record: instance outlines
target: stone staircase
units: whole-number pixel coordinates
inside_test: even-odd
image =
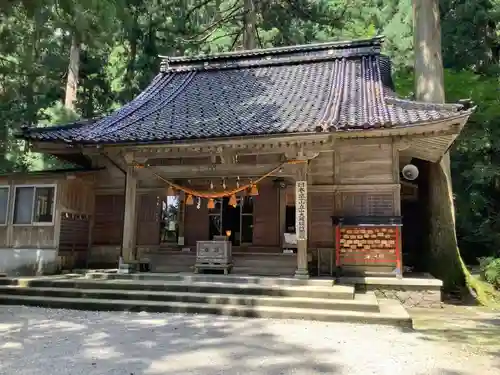
[[[24,305],[45,307],[89,310],[203,313],[263,318],[300,319],[324,321],[338,321],[356,323],[369,323],[411,327],[413,323],[407,312],[399,302],[394,300],[378,300],[373,293],[354,293],[354,286],[334,285],[332,280],[311,279],[305,280],[266,277],[178,274],[153,274],[149,273],[128,275],[107,273],[89,273],[85,275],[72,275],[36,278],[0,278],[0,305]]]

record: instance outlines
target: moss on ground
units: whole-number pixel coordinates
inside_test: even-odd
[[[414,321],[414,328],[423,340],[452,343],[472,352],[483,354],[499,355],[500,351],[500,310],[478,306],[461,306],[445,305],[443,309],[432,309],[418,308],[408,309]]]

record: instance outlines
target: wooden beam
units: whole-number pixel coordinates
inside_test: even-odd
[[[149,167],[139,170],[140,175],[143,176],[143,170],[149,170],[155,173],[157,173],[169,179],[184,179],[203,178],[208,179],[238,177],[244,178],[247,177],[259,177],[267,173],[273,169],[279,166],[279,164],[242,165],[236,164],[225,164],[223,165],[219,165],[215,168],[211,166],[204,165],[198,166],[175,166],[161,167],[155,166]],[[275,176],[290,177],[294,175],[293,166],[289,165],[284,165],[281,171],[279,169],[271,175]]]
[[[277,143],[248,145],[244,144],[235,147],[229,144],[222,144],[219,146],[203,146],[203,145],[187,147],[175,146],[166,147],[158,146],[154,146],[147,148],[134,149],[133,151],[126,151],[132,153],[137,157],[145,157],[149,159],[164,158],[185,158],[194,157],[198,158],[203,157],[212,158],[213,162],[217,161],[217,157],[224,163],[231,163],[241,156],[252,155],[266,155],[270,154],[281,155],[285,155],[290,158],[301,150],[305,153],[325,152],[332,151],[334,147],[333,143],[311,142],[303,142],[297,141],[287,144]]]

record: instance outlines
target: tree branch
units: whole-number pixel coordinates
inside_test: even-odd
[[[237,42],[243,31],[243,28],[241,28],[236,34],[236,35],[231,45],[230,49],[231,51],[235,49],[234,48]]]
[[[191,42],[196,41],[196,38],[201,35],[211,30],[212,30],[210,34],[213,33],[213,29],[224,22],[228,20],[232,17],[240,10],[241,10],[242,6],[240,6],[232,11],[232,12],[228,14],[224,17],[213,23],[204,29],[195,36],[195,37],[187,39],[182,39],[187,42]]]

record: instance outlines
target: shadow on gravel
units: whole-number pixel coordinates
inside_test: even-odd
[[[2,312],[0,324],[0,374],[100,375],[111,374],[135,375],[144,374],[179,375],[246,374],[257,369],[263,374],[272,375],[297,373],[334,375],[342,373],[342,368],[334,362],[335,351],[330,348],[322,350],[308,348],[307,344],[301,345],[290,344],[267,332],[264,323],[257,319],[227,319],[223,317],[170,314],[124,313],[102,314],[80,311],[77,319],[74,311],[65,316],[61,310],[36,315],[20,308],[10,315]],[[86,318],[89,324],[82,324]]]
[[[490,350],[496,352],[500,351],[500,318],[496,319],[460,319],[451,317],[449,320],[433,319],[417,319],[414,321],[415,327],[415,331],[419,334],[421,339],[431,341],[451,342],[461,345],[466,345],[480,349],[486,352]]]
[[[454,308],[452,309],[421,311],[411,313],[414,323],[414,328],[420,339],[426,341],[450,343],[466,349],[469,352],[486,355],[493,357],[493,367],[500,369],[500,312],[490,311],[486,312],[480,309],[470,309]],[[461,372],[448,371],[443,374],[456,375],[461,375]]]

